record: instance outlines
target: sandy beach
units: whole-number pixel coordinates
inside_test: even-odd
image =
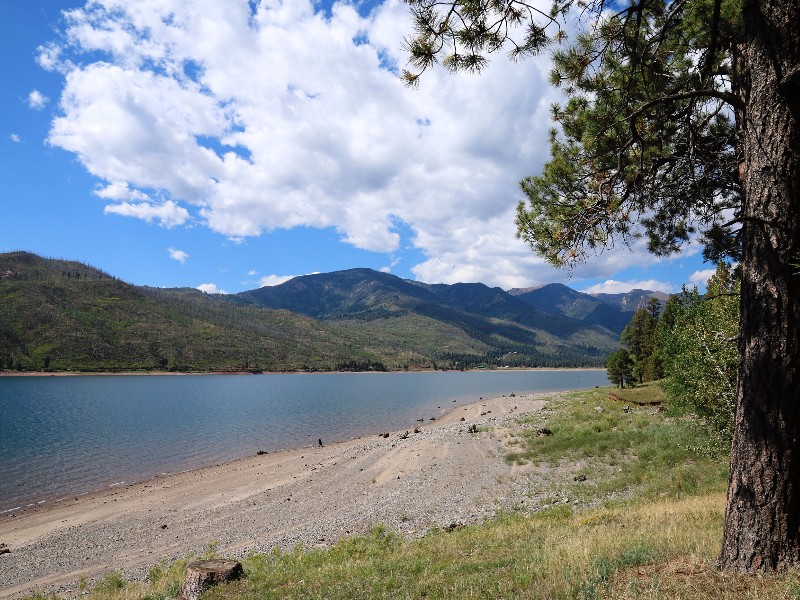
[[[327,547],[344,537],[364,533],[374,524],[383,524],[407,537],[422,535],[432,528],[481,522],[520,503],[536,503],[530,482],[537,477],[531,467],[510,466],[503,458],[508,434],[516,428],[518,415],[542,410],[550,393],[496,398],[457,407],[439,420],[420,423],[420,433],[392,432],[386,437],[374,435],[330,445],[266,454],[66,500],[0,517],[0,544],[6,544],[12,552],[0,556],[0,598],[14,598],[38,590],[74,597],[79,577],[91,581],[117,569],[129,578],[144,578],[148,567],[161,561],[201,553],[213,542],[225,556],[241,557],[251,550]],[[475,434],[467,431],[470,425],[488,428]]]

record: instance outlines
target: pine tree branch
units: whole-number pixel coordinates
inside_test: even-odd
[[[743,111],[745,110],[746,106],[737,96],[728,92],[710,89],[704,89],[672,94],[667,94],[647,102],[621,120],[634,119],[647,111],[660,105],[682,100],[699,99],[717,99]]]
[[[708,48],[701,73],[702,78],[708,78],[711,73],[717,49],[719,34],[720,22],[721,4],[721,0],[715,0],[710,28],[710,40]]]

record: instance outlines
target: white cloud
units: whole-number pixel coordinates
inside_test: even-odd
[[[291,275],[282,276],[276,275],[267,275],[260,278],[259,283],[259,287],[267,287],[279,285],[296,277],[297,276]]]
[[[62,57],[62,47],[55,43],[50,43],[37,48],[36,62],[44,69],[51,72],[55,72],[66,73],[74,67],[71,61]]]
[[[34,89],[29,94],[27,100],[29,107],[36,110],[42,110],[46,106],[49,101],[49,98],[45,96],[38,90]]]
[[[19,135],[15,133],[11,133],[13,134],[10,134],[9,138],[12,142],[19,143],[21,142],[21,139]]]
[[[620,293],[626,293],[634,289],[638,289],[671,293],[675,291],[673,285],[667,282],[652,279],[646,280],[618,281],[611,279],[602,283],[591,286],[581,291],[591,294],[598,293],[609,293],[613,294]]]
[[[708,280],[716,273],[716,269],[712,268],[711,269],[707,269],[696,271],[690,275],[689,282],[699,286],[705,287]]]
[[[412,29],[407,5],[399,0],[387,0],[363,18],[350,3],[335,3],[329,18],[315,12],[313,1],[261,2],[254,13],[248,0],[95,0],[67,13],[63,44],[50,43],[39,49],[38,61],[45,69],[66,74],[59,115],[52,123],[48,143],[74,153],[88,171],[105,183],[94,193],[110,202],[105,211],[173,227],[197,221],[233,241],[298,226],[336,229],[345,243],[398,258],[409,241],[426,259],[411,268],[417,278],[432,282],[480,281],[505,287],[520,287],[554,279],[554,271],[515,238],[514,209],[521,196],[518,180],[538,171],[548,154],[549,105],[558,97],[547,83],[549,67],[545,58],[512,63],[499,53],[481,76],[447,74],[440,68],[426,73],[418,90],[407,89],[387,65],[405,66],[404,38]],[[642,262],[641,257],[613,250],[596,259],[584,276]]]
[[[184,264],[189,255],[187,252],[183,251],[170,247],[168,251],[170,258]]]
[[[104,210],[105,214],[114,214],[131,217],[138,218],[150,223],[155,220],[163,227],[170,228],[184,224],[189,218],[189,214],[187,210],[170,200],[160,204],[141,203],[137,204],[129,203],[125,202],[106,206]]]
[[[216,284],[212,283],[208,283],[204,284],[200,284],[195,288],[207,294],[226,294],[229,293],[222,289],[219,289]]]
[[[259,272],[251,268],[251,270],[247,272],[248,276],[254,276]]]
[[[151,197],[147,194],[135,189],[131,190],[126,182],[115,182],[107,185],[105,187],[101,186],[95,189],[93,193],[100,198],[111,200],[130,201],[150,201]]]

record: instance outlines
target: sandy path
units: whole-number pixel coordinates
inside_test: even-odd
[[[513,426],[516,415],[536,411],[544,405],[543,394],[492,399],[457,408],[437,421],[420,424],[420,433],[411,433],[403,440],[399,431],[387,437],[369,436],[320,448],[308,448],[252,457],[214,467],[169,476],[63,502],[43,508],[0,517],[0,542],[9,545],[12,553],[0,555],[0,598],[17,597],[36,588],[68,595],[74,592],[79,576],[91,580],[116,569],[131,577],[143,577],[148,565],[203,551],[211,541],[217,543],[221,553],[240,556],[253,549],[327,546],[345,536],[362,533],[378,522],[409,536],[420,535],[433,527],[445,527],[454,522],[475,523],[491,517],[513,491],[519,468],[510,466],[502,459],[503,445],[497,432]],[[466,431],[470,424],[488,425],[492,430],[471,435]]]

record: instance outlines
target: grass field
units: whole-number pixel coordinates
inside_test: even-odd
[[[727,478],[727,456],[696,456],[690,448],[703,446],[703,430],[688,417],[677,417],[651,406],[629,408],[608,398],[611,387],[568,395],[567,399],[553,402],[545,410],[521,421],[519,433],[507,439],[509,464],[529,462],[555,469],[572,469],[576,476],[568,494],[574,501],[505,514],[484,525],[432,531],[421,539],[405,540],[377,525],[369,536],[347,539],[327,550],[297,550],[289,553],[253,554],[244,560],[245,578],[210,590],[203,598],[222,600],[268,598],[439,598],[643,599],[660,598],[759,599],[800,598],[800,578],[796,572],[777,575],[747,576],[722,573],[714,567],[721,540]],[[128,583],[115,573],[84,593],[91,600],[140,598],[161,599],[177,596],[187,561],[152,567],[148,583]],[[647,395],[659,393],[652,386]]]

